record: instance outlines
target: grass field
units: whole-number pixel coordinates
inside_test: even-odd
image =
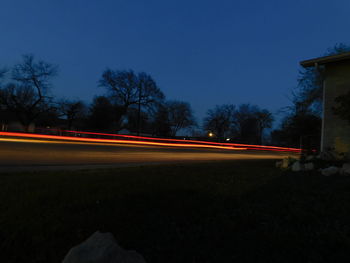
[[[204,164],[169,165],[72,172],[47,172],[0,175],[0,262],[60,262],[71,247],[81,242],[97,230],[112,232],[122,247],[135,250],[143,255],[148,263],[194,262],[350,262],[350,177],[324,177],[313,173],[293,174],[275,169],[273,161],[251,161],[247,160]]]

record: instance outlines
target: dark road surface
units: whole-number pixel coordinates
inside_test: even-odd
[[[145,146],[118,144],[57,141],[30,139],[8,138],[0,138],[0,172],[31,170],[56,169],[78,169],[121,166],[131,166],[143,164],[173,163],[207,161],[235,160],[252,159],[280,159],[290,154],[285,153],[241,151],[233,150],[206,149],[184,148],[161,147],[155,146]]]

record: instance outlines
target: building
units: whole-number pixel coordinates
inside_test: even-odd
[[[332,109],[335,105],[335,98],[344,94],[350,91],[350,52],[341,54],[323,57],[307,60],[300,63],[304,68],[313,67],[317,70],[322,67],[323,81],[323,109],[322,124],[321,147],[321,151],[334,150],[338,153],[344,153],[350,156],[350,126],[348,122],[339,118],[339,117],[334,114]]]

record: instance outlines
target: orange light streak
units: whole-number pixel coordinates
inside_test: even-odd
[[[223,149],[232,150],[260,150],[267,151],[288,152],[301,153],[301,149],[293,148],[289,148],[272,146],[250,145],[246,144],[224,143],[209,142],[205,141],[187,140],[172,139],[156,138],[137,136],[129,135],[121,135],[100,133],[67,131],[61,131],[66,132],[78,134],[85,134],[105,136],[139,139],[140,140],[128,140],[89,138],[75,137],[69,136],[47,135],[27,133],[7,132],[0,132],[0,136],[9,136],[30,138],[45,139],[76,141],[85,142],[95,142],[127,144],[147,145],[172,147],[205,148]],[[141,141],[140,139],[145,140],[149,141]]]
[[[226,147],[230,146],[233,147],[237,147],[244,148],[248,150],[257,150],[274,151],[278,151],[291,152],[300,153],[302,149],[294,148],[290,148],[273,146],[251,145],[247,144],[227,143],[210,142],[206,141],[188,140],[173,139],[157,138],[147,137],[141,136],[127,135],[111,134],[105,133],[85,132],[65,130],[61,130],[59,131],[64,132],[78,134],[83,134],[92,135],[105,136],[125,138],[128,138],[144,140],[160,141],[175,142],[180,142],[183,144],[184,142],[188,143],[192,143],[206,145],[214,145]]]
[[[182,147],[193,148],[191,147],[200,148],[213,148],[217,149],[238,150],[246,150],[246,148],[238,148],[226,146],[205,145],[199,144],[190,144],[168,143],[142,141],[120,140],[108,139],[84,138],[78,137],[63,136],[51,135],[43,135],[26,133],[4,132],[0,132],[0,136],[23,137],[27,138],[44,139],[49,139],[67,141],[91,142],[104,143],[127,144],[148,145],[157,146],[178,147]]]

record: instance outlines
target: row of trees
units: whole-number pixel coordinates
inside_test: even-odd
[[[43,61],[38,61],[31,55],[24,55],[22,62],[9,69],[0,69],[0,110],[13,114],[18,121],[27,129],[31,123],[35,122],[37,126],[54,126],[63,128],[115,132],[125,128],[137,134],[141,132],[159,136],[176,136],[180,130],[192,128],[198,131],[198,125],[194,117],[190,104],[182,101],[165,100],[165,96],[151,76],[145,72],[136,73],[131,70],[125,71],[108,69],[103,72],[98,83],[107,93],[103,96],[96,96],[89,105],[79,100],[57,99],[51,95],[51,81],[57,74],[57,66]],[[297,88],[292,92],[292,105],[286,108],[284,116],[279,127],[271,132],[270,140],[266,141],[276,145],[317,147],[320,140],[321,126],[323,68],[300,70]],[[195,135],[203,136],[210,133],[212,137],[222,141],[229,138],[237,142],[261,144],[268,131],[272,126],[274,119],[271,112],[254,105],[244,104],[237,106],[225,104],[216,106],[208,111],[200,132]],[[333,111],[341,117],[350,121],[350,94],[337,98],[338,105]],[[343,44],[339,44],[327,51],[326,55],[332,55],[350,51],[350,47]]]
[[[24,55],[22,62],[9,69],[0,70],[0,109],[12,113],[26,130],[33,121],[39,126],[65,126],[64,128],[115,132],[125,128],[136,133],[141,132],[161,136],[175,136],[181,130],[187,128],[199,128],[195,119],[190,104],[186,102],[173,100],[166,100],[165,96],[151,76],[143,72],[137,73],[131,70],[125,71],[107,69],[103,72],[98,85],[106,90],[106,96],[96,96],[89,105],[80,100],[57,99],[52,96],[51,89],[51,81],[57,74],[57,67],[47,62],[35,60],[34,55]],[[209,131],[214,134],[216,139],[223,140],[229,137],[244,142],[261,143],[264,130],[271,127],[273,119],[271,113],[248,104],[244,104],[236,108],[232,105],[222,105],[208,111],[204,122],[202,135]]]
[[[175,136],[179,130],[196,125],[190,104],[180,101],[166,100],[164,95],[150,75],[143,72],[137,74],[132,71],[115,71],[108,69],[104,71],[99,81],[99,86],[107,90],[106,96],[96,96],[89,106],[81,100],[55,99],[50,92],[52,79],[57,75],[57,67],[44,61],[36,61],[33,55],[24,55],[22,62],[9,69],[0,69],[0,110],[13,114],[26,130],[34,121],[37,125],[54,126],[62,125],[62,119],[68,129],[75,128],[113,132],[126,128],[137,133],[141,131],[163,136]]]
[[[253,143],[262,144],[264,132],[267,128],[271,128],[274,119],[271,113],[265,109],[261,109],[257,106],[248,104],[242,104],[236,108],[234,105],[225,104],[225,105],[216,106],[215,108],[208,111],[207,116],[204,121],[204,128],[212,133],[220,139],[232,139],[238,142],[247,143]]]

